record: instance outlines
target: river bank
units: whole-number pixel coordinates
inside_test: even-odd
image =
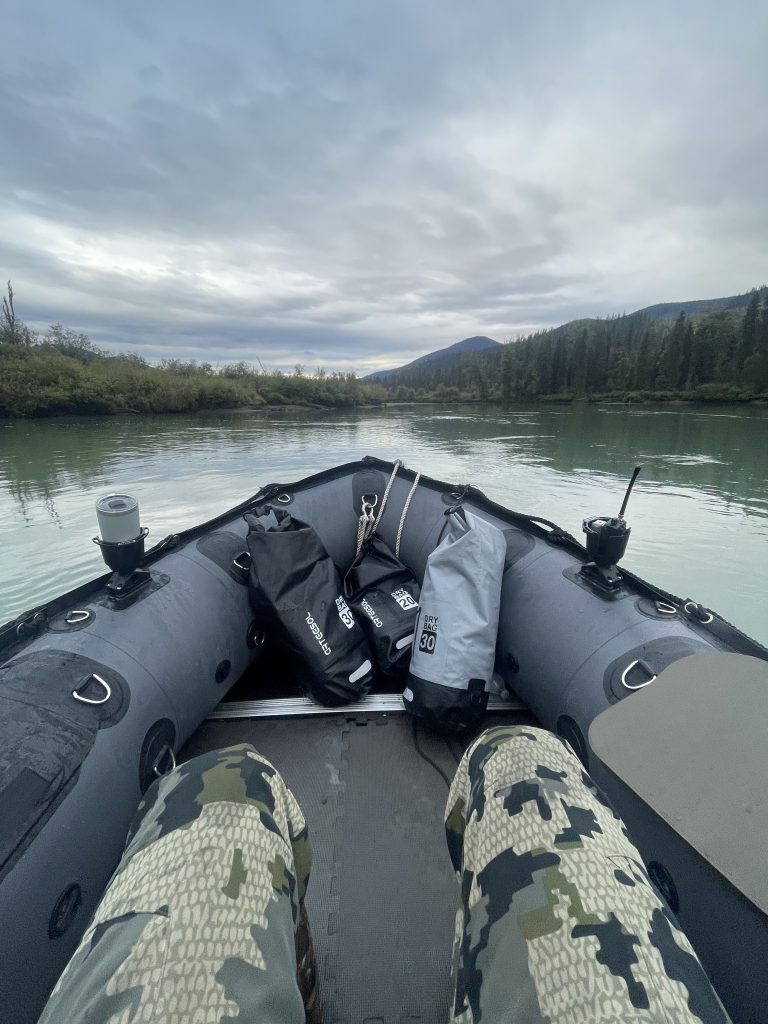
[[[308,377],[299,366],[293,374],[257,371],[245,364],[235,364],[216,369],[209,364],[168,360],[156,366],[132,355],[107,355],[84,345],[65,353],[48,344],[24,345],[0,344],[0,418],[39,418],[64,415],[93,416],[132,414],[181,413],[238,408],[293,407],[341,409],[382,404],[388,393],[376,383],[359,380],[354,373],[318,373]]]
[[[318,413],[334,414],[343,411],[365,412],[383,409],[401,410],[416,409],[433,409],[446,403],[435,397],[416,401],[398,401],[338,402],[334,404],[322,404],[315,402],[297,403],[293,402],[232,405],[201,404],[196,406],[163,408],[161,402],[154,402],[155,407],[142,409],[125,406],[106,407],[102,404],[90,402],[83,405],[68,402],[26,413],[0,408],[0,422],[18,420],[64,420],[74,417],[115,417],[126,416],[139,417],[196,415],[214,411],[224,414],[267,417],[271,414]],[[660,407],[713,409],[722,406],[768,407],[768,398],[739,398],[727,397],[695,398],[669,397],[663,394],[640,398],[630,395],[626,397],[614,394],[576,397],[548,396],[525,400],[527,405],[544,407],[559,406],[574,407],[595,405],[646,408]],[[471,397],[450,402],[452,406],[504,411],[521,400],[482,399]]]

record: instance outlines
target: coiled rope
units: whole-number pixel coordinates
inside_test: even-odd
[[[377,502],[369,503],[363,495],[361,513],[358,524],[356,556],[360,554],[364,542],[374,536],[382,519],[393,484],[399,471],[403,465],[402,461],[398,459],[394,463],[392,472],[388,481],[378,509],[378,513],[374,515]],[[410,504],[420,479],[421,473],[417,472],[412,486],[406,499],[401,515],[396,538],[395,554],[398,559],[402,535]]]

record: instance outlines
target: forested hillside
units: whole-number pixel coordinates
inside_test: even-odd
[[[389,389],[396,400],[527,399],[621,398],[631,400],[745,400],[768,396],[768,289],[763,288],[748,294],[746,308],[722,309],[693,318],[682,311],[673,321],[653,320],[640,312],[613,318],[574,321],[557,328],[536,333],[498,348],[465,355],[459,360],[429,362],[398,373],[396,386]]]
[[[485,336],[473,336],[445,348],[428,353],[403,366],[389,370],[377,371],[368,375],[365,379],[380,381],[398,382],[401,375],[405,372],[409,372],[434,361],[446,361],[451,360],[458,362],[465,354],[501,348],[500,343]]]
[[[292,373],[270,372],[243,362],[221,366],[171,359],[153,365],[133,354],[111,354],[95,347],[87,337],[54,323],[45,335],[37,335],[15,316],[11,289],[0,308],[0,416],[33,416],[74,413],[161,412],[219,408],[300,405],[340,408],[396,401],[532,400],[559,401],[582,399],[733,401],[768,399],[768,287],[741,296],[741,308],[724,307],[695,317],[682,310],[675,320],[652,319],[647,310],[615,318],[578,320],[501,346],[485,338],[468,339],[440,353],[433,353],[397,370],[384,380],[360,379],[353,372],[327,374],[320,369],[308,377],[299,365]]]
[[[699,316],[720,310],[739,310],[743,312],[749,301],[751,293],[746,293],[732,296],[683,302],[671,302],[655,304],[637,311],[641,315],[651,320],[672,319],[678,316],[682,312],[691,317]]]

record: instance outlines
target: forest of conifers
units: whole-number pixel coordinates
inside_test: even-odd
[[[608,398],[641,401],[681,399],[705,401],[733,401],[768,398],[768,288],[752,291],[741,309],[724,309],[693,318],[681,312],[675,320],[653,320],[639,313],[612,318],[575,321],[498,347],[435,360],[399,370],[383,382],[397,401],[428,399],[449,401],[470,398],[485,400],[536,399],[558,400]]]
[[[690,317],[683,312],[674,320],[653,319],[639,312],[615,318],[577,321],[493,348],[435,359],[396,371],[385,381],[362,380],[352,372],[307,375],[298,365],[292,373],[270,372],[243,362],[221,366],[170,359],[154,365],[133,354],[114,354],[97,349],[87,337],[55,323],[45,335],[35,335],[13,314],[11,289],[0,314],[0,417],[185,411],[203,409],[297,405],[336,408],[376,405],[386,401],[504,401],[519,400],[732,401],[768,400],[768,287],[746,295],[744,305]]]

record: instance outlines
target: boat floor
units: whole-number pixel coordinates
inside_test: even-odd
[[[442,1024],[448,1019],[451,949],[458,890],[445,843],[443,819],[449,782],[469,737],[461,740],[432,735],[403,714],[365,713],[350,715],[205,721],[179,754],[182,761],[209,750],[249,741],[277,767],[298,799],[308,822],[313,849],[313,867],[306,899],[316,952],[325,1024]],[[534,721],[528,713],[498,712],[487,716],[487,725]]]

